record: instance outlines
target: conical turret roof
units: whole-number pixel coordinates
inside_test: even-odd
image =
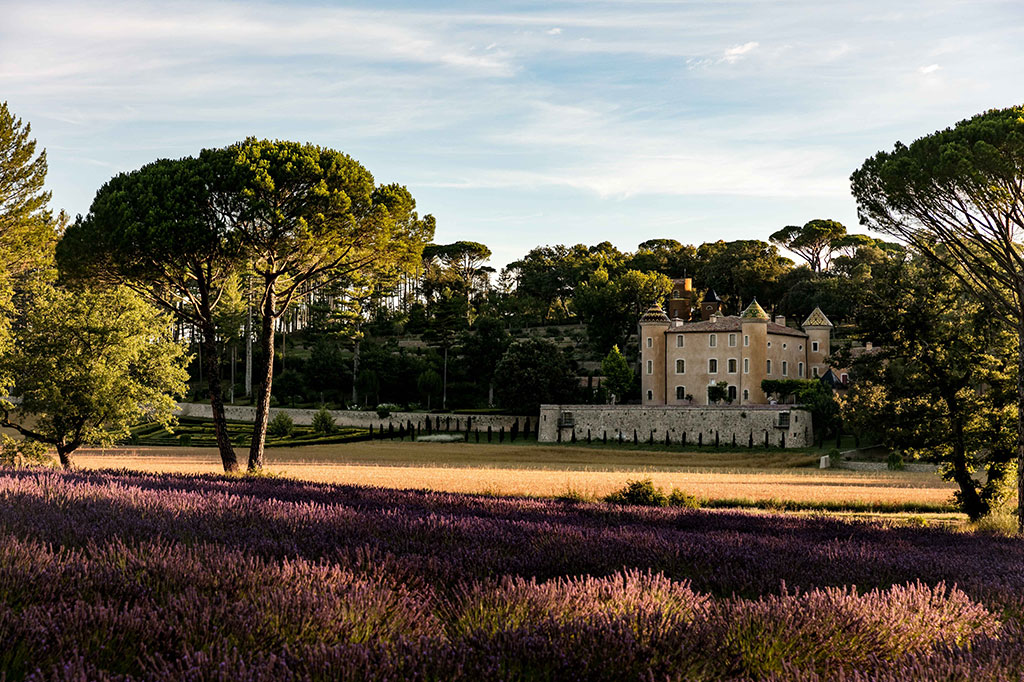
[[[706,293],[705,297],[703,299],[702,303],[722,303],[722,301],[717,294],[713,288],[709,288]]]
[[[741,313],[740,317],[743,319],[751,319],[768,320],[771,318],[758,303],[755,298],[745,310]]]
[[[821,310],[819,306],[814,309],[803,323],[802,326],[806,328],[807,326],[818,327],[832,327],[834,326]]]
[[[669,318],[661,307],[660,305],[654,304],[640,317],[640,323],[649,322],[670,322]]]

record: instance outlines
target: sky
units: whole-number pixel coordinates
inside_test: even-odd
[[[221,2],[0,1],[0,100],[27,123],[47,153],[54,208],[85,214],[97,189],[112,176],[160,158],[177,158],[253,136],[309,142],[343,151],[360,161],[380,183],[401,182],[437,221],[436,241],[474,240],[489,245],[498,268],[538,245],[611,242],[625,251],[652,237],[696,244],[721,239],[765,239],[780,227],[831,217],[860,232],[848,177],[867,157],[989,109],[1024,104],[1024,2],[987,0],[785,1],[562,0],[502,2]]]

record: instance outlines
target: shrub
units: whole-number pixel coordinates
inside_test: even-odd
[[[29,439],[17,440],[3,434],[0,449],[0,466],[37,466],[44,465],[48,466],[54,464],[53,459],[49,453],[49,448],[43,443]]]
[[[179,445],[186,447],[190,447],[192,444],[192,439],[191,434],[185,433],[179,435],[178,440]]]
[[[696,496],[681,490],[677,488],[673,488],[668,498],[668,506],[679,507],[694,509],[698,509],[701,505],[700,500]]]
[[[321,407],[314,415],[311,422],[313,431],[318,434],[328,435],[334,432],[336,428],[336,423],[334,418],[331,414],[325,407]]]
[[[614,504],[627,505],[664,507],[669,505],[669,499],[660,488],[655,487],[650,478],[641,480],[630,480],[625,487],[607,496],[606,501]]]
[[[294,430],[294,423],[291,417],[283,412],[278,412],[270,422],[267,430],[270,435],[280,437],[287,437],[291,435]]]
[[[904,467],[904,461],[900,452],[893,451],[888,454],[887,463],[888,469],[893,470],[902,470]]]
[[[826,454],[829,458],[829,466],[832,468],[838,468],[842,461],[842,456],[840,451],[836,448],[831,448]]]
[[[389,417],[393,411],[399,411],[401,406],[391,403],[383,403],[376,406],[376,413],[381,420]]]

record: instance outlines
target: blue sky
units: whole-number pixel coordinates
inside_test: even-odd
[[[694,244],[717,239],[762,238],[784,225],[827,216],[857,227],[847,177],[870,155],[985,110],[1024,103],[1024,1],[697,1],[421,3],[415,2],[14,2],[0,0],[0,100],[33,126],[33,135],[47,148],[54,207],[84,214],[97,188],[111,176],[161,157],[179,157],[253,136],[310,141],[345,151],[363,163],[379,182],[399,182],[410,187],[422,212],[437,216],[437,242],[472,239],[489,245],[499,266],[542,244],[610,241],[627,251],[649,238],[667,237]]]

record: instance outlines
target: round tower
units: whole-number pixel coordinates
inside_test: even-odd
[[[767,399],[761,387],[762,380],[767,378],[768,340],[767,330],[770,317],[758,303],[755,298],[745,310],[740,314],[741,326],[742,361],[739,396],[741,404],[766,404]]]
[[[657,304],[650,307],[641,317],[639,322],[640,332],[640,362],[642,402],[645,405],[664,405],[666,401],[666,375],[665,356],[666,332],[670,326],[670,320],[661,307]]]
[[[835,327],[817,306],[802,324],[802,328],[808,335],[807,358],[810,379],[823,377],[829,368],[828,359],[831,353],[830,346],[831,331]]]

